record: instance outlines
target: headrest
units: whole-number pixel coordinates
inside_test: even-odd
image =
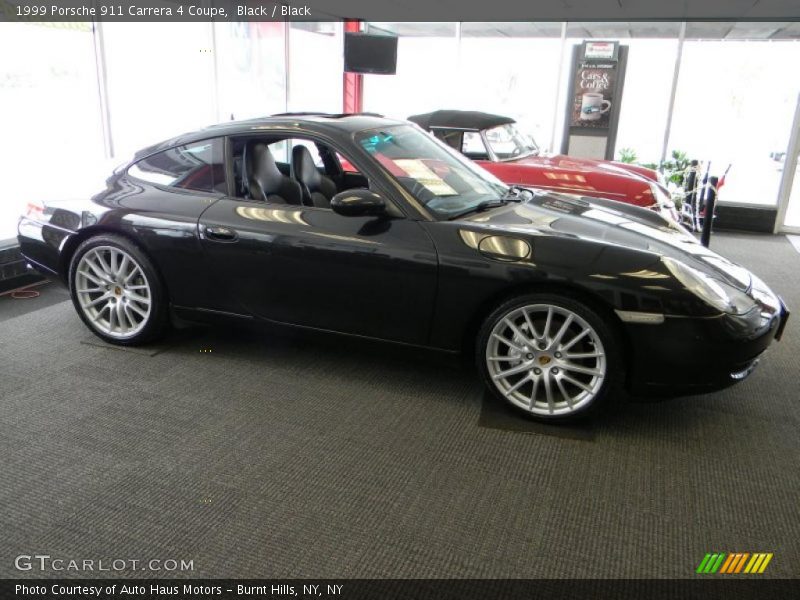
[[[266,144],[262,142],[250,142],[245,146],[244,156],[244,160],[248,183],[251,178],[257,180],[265,194],[270,194],[276,192],[280,187],[284,177],[278,168],[271,152]]]
[[[294,178],[310,188],[315,188],[320,185],[321,176],[314,162],[314,160],[308,148],[302,145],[296,145],[292,151],[292,167],[294,171]]]

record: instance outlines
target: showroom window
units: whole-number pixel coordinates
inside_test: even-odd
[[[559,91],[559,58],[561,54],[561,23],[463,23],[459,60],[460,86],[447,104],[436,108],[453,108],[484,111],[510,117],[518,122],[520,131],[532,137],[540,147],[548,148],[554,134],[561,129],[553,120]]]
[[[127,22],[106,22],[102,24],[106,63],[107,88],[111,119],[111,131],[116,156],[126,157],[142,148],[181,133],[207,126],[216,122],[214,76],[211,28],[210,23],[148,23],[145,44],[141,25]]]
[[[621,43],[628,46],[628,59],[616,143],[616,158],[620,158],[622,149],[631,149],[635,154],[637,162],[658,164],[661,160],[666,124],[668,119],[670,94],[679,42],[677,36],[677,23],[663,24],[664,34],[673,27],[676,37],[669,39],[635,39],[621,40]]]
[[[112,167],[104,162],[104,152],[92,31],[91,23],[0,23],[0,129],[4,143],[0,145],[0,162],[4,173],[15,175],[3,178],[3,197],[0,203],[0,241],[16,236],[17,220],[28,203],[72,196],[90,196],[101,188]],[[46,157],[48,178],[55,186],[41,185],[42,157]],[[46,130],[46,140],[34,132]]]
[[[214,26],[216,53],[217,90],[219,107],[218,112],[221,120],[254,118],[287,111],[286,28],[284,22],[216,22]]]
[[[448,108],[461,108],[459,100],[458,49],[455,23],[371,23],[367,29],[369,33],[398,35],[397,70],[396,75],[364,75],[364,111],[380,113],[392,118],[405,119],[410,115]]]
[[[343,81],[343,43],[342,24],[337,22],[291,22],[289,26],[288,81],[289,86],[287,104],[287,111],[315,111],[337,113],[342,111]]]
[[[783,156],[787,147],[798,90],[798,80],[795,66],[800,62],[800,43],[793,41],[740,41],[727,39],[720,41],[687,40],[684,45],[669,144],[669,149],[684,151],[690,158],[711,162],[712,174],[721,175],[730,164],[730,169],[719,195],[720,202],[776,206],[783,165]]]
[[[397,72],[395,76],[366,75],[364,79],[364,102],[366,110],[404,119],[411,115],[442,109],[479,110],[511,117],[520,123],[520,129],[534,138],[539,146],[547,147],[557,128],[553,120],[559,87],[559,59],[561,51],[561,23],[369,23],[368,32],[399,35]]]
[[[132,165],[128,171],[131,176],[158,185],[205,192],[227,193],[225,177],[223,142],[219,138],[195,144],[176,147],[150,156]]]

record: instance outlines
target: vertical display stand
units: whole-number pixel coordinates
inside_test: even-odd
[[[573,47],[569,89],[565,114],[564,130],[561,153],[566,155],[585,158],[613,160],[614,156],[628,51],[628,47],[612,42],[590,41]]]

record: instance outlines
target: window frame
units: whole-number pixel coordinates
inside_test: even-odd
[[[494,126],[480,131],[485,146],[492,162],[509,162],[528,157],[540,155],[541,149],[538,145],[533,137],[518,130],[516,122],[512,122]],[[489,139],[488,133],[493,130],[509,126],[513,126],[517,135],[528,135],[535,147],[535,151],[527,154],[522,154],[505,158],[501,158],[494,149]]]
[[[326,146],[332,151],[340,169],[342,168],[338,156],[341,156],[357,169],[356,173],[364,177],[367,181],[370,189],[374,186],[386,203],[388,215],[395,218],[409,218],[408,212],[404,204],[397,199],[397,192],[388,186],[381,178],[369,175],[370,169],[364,169],[365,159],[356,152],[346,152],[342,150],[342,145],[326,136],[305,130],[299,131],[295,129],[278,128],[263,132],[247,132],[233,133],[226,136],[229,140],[230,152],[225,158],[230,162],[230,170],[233,171],[233,153],[234,139],[256,139],[261,138],[266,144],[269,139],[275,140],[269,144],[284,140],[299,139]],[[232,194],[227,195],[229,199],[250,204],[277,206],[287,210],[307,210],[333,212],[332,208],[285,204],[270,204],[263,201],[243,197],[236,195],[235,182],[231,182]],[[405,194],[401,192],[401,198],[406,199]],[[355,160],[351,157],[355,154]]]

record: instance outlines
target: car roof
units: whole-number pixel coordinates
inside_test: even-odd
[[[404,124],[404,121],[389,119],[375,113],[352,113],[336,114],[309,112],[298,112],[296,113],[285,113],[245,120],[222,122],[195,131],[182,134],[142,149],[134,155],[137,159],[171,147],[217,137],[236,135],[268,134],[270,129],[294,129],[323,134],[333,137],[344,135],[348,136],[354,132]]]
[[[429,129],[437,127],[476,130],[488,129],[500,125],[514,123],[514,119],[508,117],[477,111],[445,110],[438,110],[433,112],[409,116],[408,120],[413,122],[425,129]]]

